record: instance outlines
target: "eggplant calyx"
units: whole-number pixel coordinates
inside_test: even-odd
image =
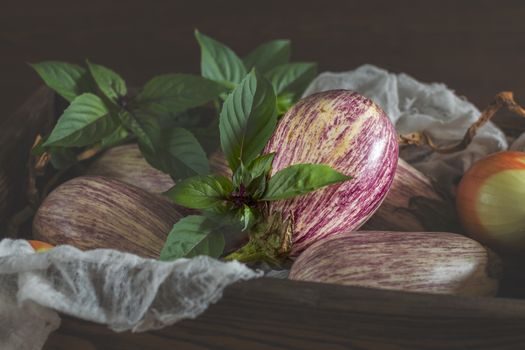
[[[278,268],[282,266],[292,250],[293,224],[293,217],[291,214],[289,219],[283,220],[281,213],[272,213],[268,218],[261,223],[255,225],[251,231],[248,243],[236,251],[222,258],[227,261],[236,260],[245,263],[264,262],[273,267]]]

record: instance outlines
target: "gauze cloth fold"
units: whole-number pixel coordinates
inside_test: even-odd
[[[71,246],[60,246],[44,253],[35,253],[27,241],[3,239],[0,243],[0,350],[37,350],[41,349],[49,333],[58,328],[60,323],[59,312],[79,318],[105,324],[115,331],[145,331],[161,328],[183,319],[194,318],[206,310],[209,305],[219,300],[225,287],[237,281],[261,277],[262,272],[254,271],[239,262],[223,262],[203,256],[190,259],[180,259],[173,262],[162,262],[112,250],[104,249],[83,252]]]

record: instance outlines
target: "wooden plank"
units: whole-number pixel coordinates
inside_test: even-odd
[[[263,278],[233,285],[226,289],[224,297],[195,320],[185,320],[159,331],[144,333],[115,333],[102,326],[65,317],[60,332],[53,333],[44,350],[62,350],[67,345],[71,349],[121,350],[210,349],[444,349],[520,349],[525,343],[525,301],[499,298],[473,298],[400,292]]]

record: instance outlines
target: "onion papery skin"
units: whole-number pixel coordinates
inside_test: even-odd
[[[475,163],[464,175],[458,187],[456,201],[458,213],[461,223],[469,236],[489,246],[495,250],[508,253],[516,253],[525,251],[525,152],[506,151],[490,155]]]
[[[500,267],[497,257],[477,242],[462,235],[440,232],[400,232],[359,231],[344,233],[313,244],[297,258],[291,269],[289,279],[297,280],[415,292],[477,296],[492,296],[497,293],[498,283],[496,276]]]
[[[371,100],[355,92],[346,90],[332,90],[311,95],[299,101],[283,116],[263,153],[275,152],[272,174],[294,164],[306,163],[325,164],[346,175],[350,175],[354,178],[341,184],[329,186],[306,195],[287,200],[272,202],[271,210],[282,214],[285,219],[293,219],[293,242],[291,256],[296,256],[315,241],[346,231],[356,229],[369,219],[381,204],[393,181],[398,159],[397,133],[385,112]]]

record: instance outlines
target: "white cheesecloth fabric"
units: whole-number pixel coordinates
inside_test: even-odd
[[[258,277],[262,275],[237,262],[224,263],[207,257],[180,260],[168,263],[145,259],[112,250],[98,250],[83,252],[69,246],[60,246],[46,253],[35,254],[26,240],[0,240],[0,350],[40,350],[50,332],[58,328],[60,323],[59,312],[88,320],[106,324],[115,331],[144,331],[164,327],[184,318],[195,318],[211,304],[219,300],[225,287],[234,282]],[[456,95],[443,84],[423,84],[405,74],[393,74],[369,64],[352,71],[341,73],[323,73],[313,80],[304,95],[331,89],[351,89],[371,98],[384,109],[400,133],[416,131],[427,131],[439,142],[447,143],[460,140],[468,127],[481,113],[474,105]],[[507,143],[501,131],[491,123],[481,128],[471,144],[465,151],[447,155],[434,154],[424,147],[407,149],[400,155],[421,171],[443,184],[450,185],[476,160],[490,153],[506,149]],[[270,276],[286,278],[286,271],[273,271]],[[525,148],[525,138],[518,147]]]
[[[59,246],[45,253],[35,253],[27,241],[5,239],[0,242],[0,350],[41,350],[50,332],[58,328],[60,323],[59,312],[87,320],[106,324],[115,331],[144,331],[161,328],[183,319],[197,317],[211,304],[219,300],[225,287],[237,281],[250,279],[263,275],[237,262],[223,262],[203,256],[190,259],[182,259],[172,262],[162,262],[108,249],[102,249],[83,252],[71,246]]]

